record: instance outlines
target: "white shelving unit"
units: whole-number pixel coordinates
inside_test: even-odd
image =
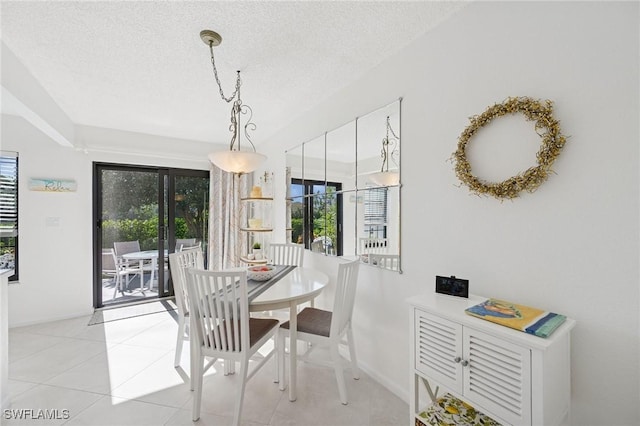
[[[549,338],[541,338],[465,314],[464,310],[487,299],[472,295],[468,299],[434,293],[412,297],[408,301],[411,307],[411,374],[412,398],[410,402],[411,425],[422,423],[417,414],[436,399],[439,387],[443,387],[451,394],[504,425],[557,425],[568,423],[570,400],[570,332],[576,322],[569,318]]]
[[[239,229],[247,235],[247,242],[248,252],[239,254],[241,261],[249,265],[264,264],[268,262],[269,247],[273,230],[272,221],[272,209],[273,197],[268,193],[264,193],[263,188],[254,186],[249,197],[241,198],[241,202],[246,205],[247,223]],[[253,253],[253,246],[256,242],[261,244],[260,259],[250,258],[257,255]]]

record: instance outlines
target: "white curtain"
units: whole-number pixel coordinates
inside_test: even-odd
[[[252,174],[239,175],[227,172],[211,164],[210,175],[209,240],[209,269],[214,270],[228,269],[240,266],[240,255],[248,252],[246,235],[239,230],[242,224],[246,222],[246,213],[244,205],[240,202],[240,198],[247,193],[248,184],[252,179]]]

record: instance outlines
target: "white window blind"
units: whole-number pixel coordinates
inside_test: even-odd
[[[373,188],[365,191],[364,198],[364,225],[386,225],[387,219],[387,188]]]
[[[9,280],[17,280],[18,276],[17,266],[18,252],[18,172],[18,154],[14,152],[0,151],[0,269],[14,269],[15,273]]]

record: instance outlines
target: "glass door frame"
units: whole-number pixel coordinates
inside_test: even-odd
[[[170,275],[167,279],[168,285],[165,291],[165,275],[169,270],[167,263],[169,259],[162,255],[166,245],[168,253],[175,252],[175,213],[176,207],[175,194],[175,177],[209,177],[209,170],[185,169],[115,163],[93,162],[93,186],[92,190],[93,222],[93,253],[94,257],[93,284],[93,308],[101,308],[105,306],[102,299],[102,215],[103,207],[102,203],[101,172],[107,170],[142,172],[153,172],[157,174],[158,194],[157,202],[158,206],[158,238],[157,249],[159,254],[157,264],[158,296],[140,298],[145,301],[174,296],[173,285]]]

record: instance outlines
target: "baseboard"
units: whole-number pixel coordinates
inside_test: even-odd
[[[27,321],[16,323],[9,323],[9,329],[28,326],[65,320],[77,318],[85,316],[91,316],[95,309],[91,308],[84,313],[83,312],[68,315],[56,316],[51,317],[47,318],[41,318],[37,320],[31,321]]]
[[[377,370],[370,368],[366,363],[362,363],[358,358],[358,367],[363,371],[370,377],[383,386],[388,390],[394,394],[403,401],[409,403],[409,384],[408,379],[405,386],[401,387],[387,378],[378,374]]]

